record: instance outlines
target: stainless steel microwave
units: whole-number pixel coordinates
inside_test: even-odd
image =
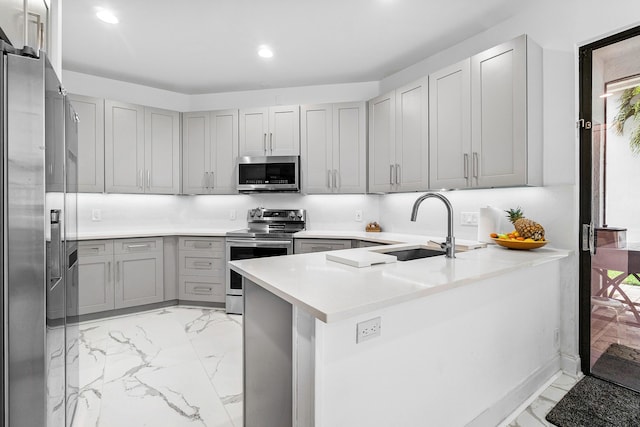
[[[237,177],[237,189],[241,192],[276,192],[280,191],[291,192],[300,192],[300,185],[299,156],[247,156],[238,158]]]

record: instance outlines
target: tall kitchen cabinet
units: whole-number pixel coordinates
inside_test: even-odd
[[[241,109],[239,120],[239,156],[294,156],[300,154],[300,110],[298,105],[291,106],[279,106],[264,108]]]
[[[369,192],[393,192],[425,190],[429,188],[428,155],[428,79],[424,78],[415,82],[373,99],[369,101]]]
[[[105,161],[104,156],[104,100],[101,98],[96,98],[70,94],[69,98],[79,118],[78,127],[78,192],[94,192],[101,193],[105,191],[104,172]]]
[[[236,192],[235,170],[238,153],[238,110],[226,110],[222,111],[183,113],[183,124],[183,194],[231,194]]]
[[[347,193],[366,193],[366,106],[364,102],[356,103],[347,103],[312,105],[305,105],[301,107],[301,179],[303,192],[310,194]]]
[[[105,105],[105,186],[107,192],[128,193],[178,194],[180,190],[180,152],[179,113],[171,111],[106,100]]]
[[[541,48],[524,35],[430,75],[430,159],[431,188],[453,188],[498,187],[542,184],[542,102],[541,83],[542,73]]]

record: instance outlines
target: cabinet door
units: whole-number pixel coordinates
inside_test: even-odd
[[[109,310],[114,310],[114,288],[113,255],[106,256],[96,256],[80,257],[78,263],[78,279],[79,283],[78,296],[78,311],[79,315]]]
[[[208,194],[210,185],[209,174],[211,170],[210,135],[210,112],[192,112],[190,113],[183,113],[182,119],[183,145],[183,166],[182,170],[183,180],[183,194]]]
[[[113,240],[99,240],[97,241],[84,241],[79,243],[78,248],[78,311],[79,315],[109,310],[114,310],[114,275],[113,252]]]
[[[332,128],[333,114],[332,104],[324,104],[320,105],[305,105],[301,107],[301,174],[302,192],[309,194],[322,194],[331,193],[335,186],[332,148],[333,142]]]
[[[240,125],[239,134],[239,156],[263,156],[267,154],[267,135],[269,131],[269,125],[268,108],[259,108],[255,109],[244,109],[240,110],[239,125]]]
[[[395,191],[413,191],[429,189],[428,176],[428,82],[426,78],[396,90],[396,120],[395,127],[396,131],[395,148]]]
[[[526,37],[523,36],[471,57],[472,175],[475,186],[485,187],[519,185],[526,184],[527,111]]]
[[[470,59],[465,60],[429,75],[429,160],[430,188],[437,189],[465,188],[471,186],[471,129],[470,106],[471,97],[470,86]]]
[[[144,107],[107,100],[105,104],[105,180],[106,192],[119,193],[144,193]]]
[[[215,111],[211,113],[211,140],[210,161],[211,167],[209,171],[210,192],[214,194],[232,194],[237,192],[236,187],[236,168],[238,152],[238,110]]]
[[[368,143],[369,157],[369,192],[389,192],[395,182],[395,112],[396,108],[395,103],[395,92],[391,92],[387,94],[382,95],[369,101],[369,139]]]
[[[72,104],[79,118],[78,127],[78,191],[83,192],[92,192],[101,193],[105,191],[104,182],[104,100],[100,98],[95,98],[76,95],[69,95]]]
[[[180,119],[178,112],[144,107],[145,117],[145,164],[144,177],[146,193],[163,194],[178,194],[180,190],[180,135],[179,131]]]
[[[271,107],[269,110],[269,121],[268,152],[270,155],[291,156],[300,155],[300,120],[299,105],[292,106],[283,106]]]
[[[364,103],[342,103],[333,105],[333,164],[334,186],[339,193],[366,193],[366,107]]]
[[[163,301],[163,271],[162,252],[150,252],[119,254],[115,254],[115,308],[123,308]]]

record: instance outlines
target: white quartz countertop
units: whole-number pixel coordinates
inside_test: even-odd
[[[232,231],[228,229],[194,228],[187,228],[177,227],[175,228],[148,229],[114,230],[95,232],[80,232],[77,236],[77,240],[92,240],[107,239],[157,237],[170,236],[194,236],[217,237],[224,237],[227,231]]]
[[[469,285],[481,280],[567,257],[568,251],[544,248],[528,251],[511,250],[494,246],[486,248],[457,253],[455,259],[448,259],[443,256],[358,268],[327,260],[326,252],[254,259],[228,262],[232,269],[286,301],[303,309],[322,321],[329,323],[462,286]],[[412,246],[405,243],[391,246],[362,248],[330,252],[334,254],[349,251],[367,251]],[[426,236],[414,236],[423,240]],[[314,233],[312,237],[321,237]]]

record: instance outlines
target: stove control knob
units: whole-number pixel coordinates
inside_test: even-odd
[[[294,211],[290,211],[288,217],[289,215],[289,218],[293,219],[297,216],[296,215]]]
[[[297,214],[296,212],[296,216],[298,219],[302,219],[302,215],[299,211]]]
[[[256,209],[256,211],[255,216],[260,217],[258,218],[262,217],[262,210],[258,209]]]

